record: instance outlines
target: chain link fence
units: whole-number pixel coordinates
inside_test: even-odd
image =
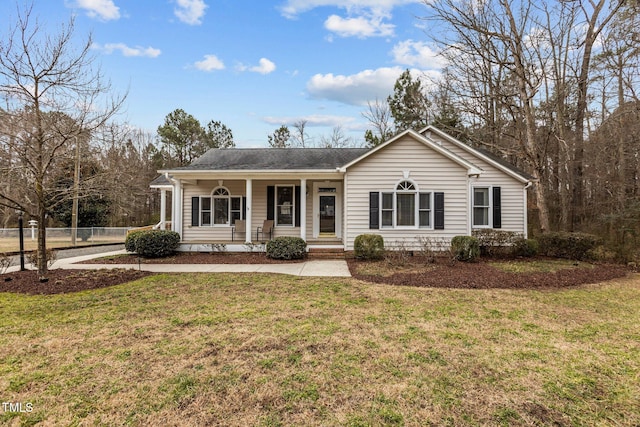
[[[132,227],[88,227],[77,229],[76,246],[83,246],[100,244],[119,243],[124,243],[127,232]],[[46,228],[47,248],[58,248],[73,247],[72,228]],[[19,250],[19,228],[0,228],[0,252],[14,252]],[[32,250],[37,248],[37,228],[25,226],[23,231],[25,250]]]

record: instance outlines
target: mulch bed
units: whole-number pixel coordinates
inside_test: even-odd
[[[488,259],[473,263],[457,262],[453,263],[448,259],[438,259],[431,265],[417,257],[410,260],[407,266],[395,273],[387,275],[367,275],[358,273],[366,262],[347,257],[348,266],[354,278],[369,282],[392,285],[426,287],[472,289],[557,289],[602,282],[626,276],[632,270],[619,265],[605,264],[598,264],[590,268],[579,267],[563,269],[553,273],[515,273],[505,272],[491,265]],[[64,270],[57,269],[48,271],[49,282],[40,283],[36,271],[17,272],[0,275],[0,292],[10,292],[32,294],[55,294],[102,288],[132,281],[153,274],[133,269],[97,270]],[[180,253],[170,257],[151,259],[145,259],[132,255],[95,259],[85,263],[122,264],[145,264],[156,263],[179,264],[222,264],[302,262],[275,260],[268,258],[262,253]],[[530,262],[524,259],[517,262]]]
[[[633,270],[620,265],[606,264],[596,264],[592,268],[580,267],[562,269],[556,272],[533,273],[515,273],[503,271],[491,265],[489,259],[471,263],[459,262],[452,263],[449,259],[439,259],[433,264],[429,265],[428,271],[417,273],[398,272],[387,276],[358,274],[359,268],[364,261],[349,259],[348,262],[351,273],[354,278],[375,283],[404,286],[471,289],[547,289],[573,287],[586,284],[598,283],[626,276]],[[413,261],[414,266],[425,266],[425,262]],[[529,262],[529,260],[518,260],[518,262]]]
[[[130,269],[72,270],[52,269],[47,274],[48,282],[40,283],[37,271],[30,270],[0,275],[0,292],[6,292],[47,295],[82,291],[107,287],[130,282],[154,274],[154,273]]]
[[[142,258],[132,254],[126,255],[120,255],[112,257],[98,258],[82,262],[81,264],[139,264],[268,264],[291,263],[302,262],[306,260],[277,260],[269,258],[263,253],[234,253],[216,252],[212,253],[198,252],[182,252],[171,256],[160,258]]]

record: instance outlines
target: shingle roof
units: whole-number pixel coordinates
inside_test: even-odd
[[[170,180],[163,174],[161,174],[153,180],[150,184],[151,187],[166,186],[171,186],[172,184]]]
[[[250,148],[246,149],[211,149],[188,166],[175,168],[176,171],[182,170],[186,171],[195,170],[303,170],[334,169],[344,165],[366,153],[370,149],[364,148]]]

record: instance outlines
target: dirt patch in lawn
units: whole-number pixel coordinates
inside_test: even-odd
[[[7,292],[31,294],[54,294],[75,292],[112,286],[136,280],[155,273],[129,269],[71,270],[54,269],[49,271],[47,275],[48,281],[40,283],[37,271],[21,271],[0,275],[0,292]]]
[[[605,264],[576,263],[564,261],[557,261],[561,267],[550,271],[530,271],[536,269],[522,269],[527,272],[511,272],[499,267],[503,260],[485,260],[471,263],[453,262],[449,259],[438,259],[431,263],[417,257],[404,262],[402,265],[392,265],[387,261],[362,261],[349,258],[348,263],[352,276],[361,280],[392,285],[447,288],[486,289],[494,288],[515,289],[563,288],[602,282],[625,276],[633,270],[619,265]],[[524,259],[509,262],[516,263],[531,263],[537,260]]]

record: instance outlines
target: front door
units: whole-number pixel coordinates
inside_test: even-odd
[[[319,230],[320,234],[328,235],[327,234],[335,235],[336,229],[335,225],[336,213],[336,199],[335,195],[320,195],[319,198],[320,220],[319,225]]]

